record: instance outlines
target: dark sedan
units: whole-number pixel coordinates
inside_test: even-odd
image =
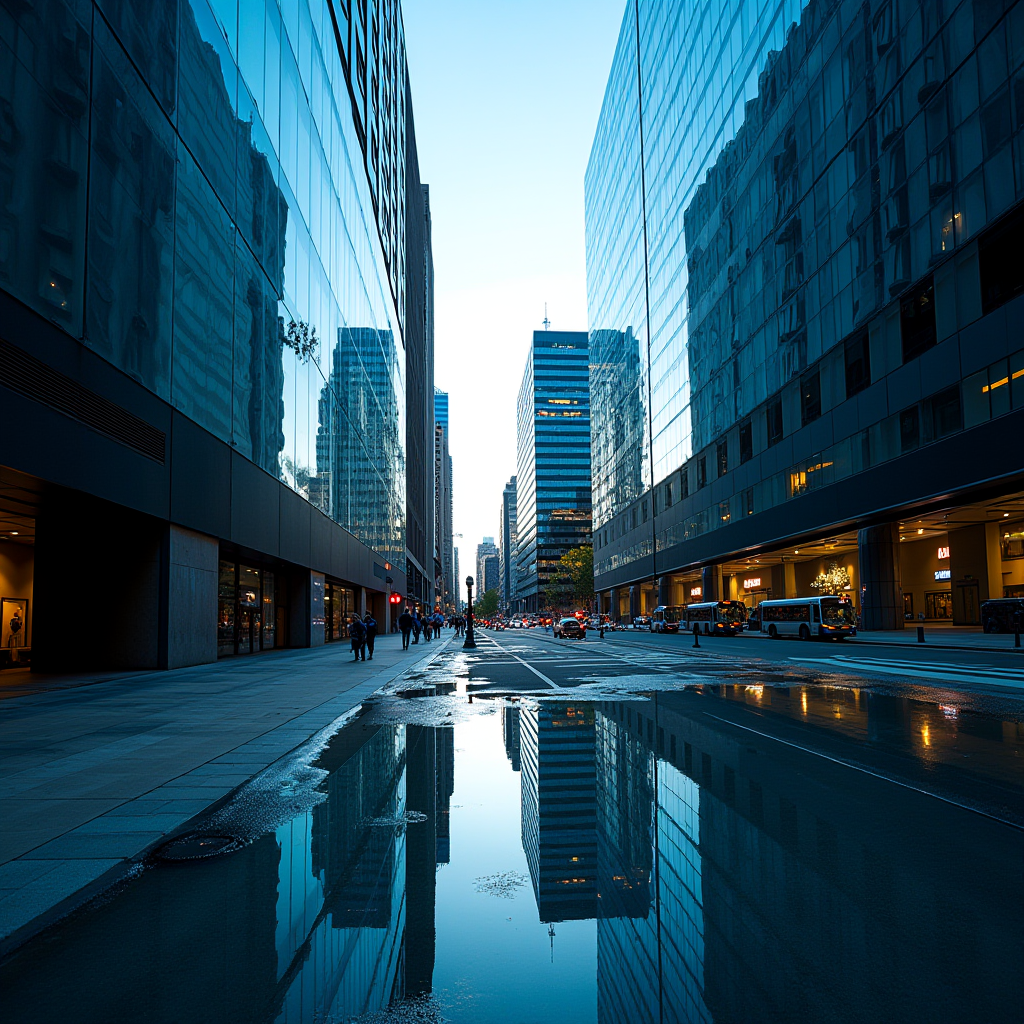
[[[585,639],[585,629],[576,618],[567,617],[559,620],[554,626],[553,633],[556,638],[566,638]]]

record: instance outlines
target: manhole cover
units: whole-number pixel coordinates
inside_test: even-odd
[[[243,843],[238,837],[215,835],[193,835],[181,836],[171,840],[157,849],[154,854],[158,859],[166,861],[183,861],[207,858],[234,851],[243,847]]]

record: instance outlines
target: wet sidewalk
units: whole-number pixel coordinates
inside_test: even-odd
[[[350,648],[341,643],[313,649],[281,651],[169,672],[123,674],[100,682],[93,678],[50,680],[43,689],[0,702],[0,931],[0,950],[110,883],[135,858],[352,708],[403,672],[436,656],[451,638],[446,636],[403,652],[398,635],[379,637],[373,661],[352,663]]]

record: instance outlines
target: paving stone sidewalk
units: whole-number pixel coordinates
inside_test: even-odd
[[[307,650],[286,650],[169,672],[146,672],[83,685],[63,685],[0,702],[0,954],[112,882],[135,858],[208,808],[402,673],[437,656],[452,638],[446,637],[402,651],[400,636],[379,636],[374,661],[352,663],[350,648],[341,643]]]

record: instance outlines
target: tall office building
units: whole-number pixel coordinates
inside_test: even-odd
[[[517,610],[536,612],[545,607],[544,591],[562,555],[574,547],[591,542],[591,483],[590,410],[588,337],[585,332],[538,331],[534,334],[518,398],[516,499],[517,513]]]
[[[500,591],[500,607],[507,612],[511,610],[516,599],[517,561],[516,479],[514,475],[506,485],[503,491],[500,519],[499,555]]]
[[[434,416],[435,422],[443,426],[446,431],[449,431],[449,394],[435,386],[434,391]]]
[[[453,543],[452,462],[448,449],[447,430],[439,423],[435,423],[434,467],[435,485],[434,533],[435,545],[434,560],[437,579],[435,605],[445,612],[454,611],[453,604],[456,592],[456,582],[454,574]]]
[[[464,585],[460,573],[460,568],[459,551],[458,547],[453,547],[453,572],[455,584],[454,594],[455,596],[454,602],[457,613],[461,609],[464,598],[462,597]]]
[[[1014,443],[1024,427],[1024,268],[1017,249],[1024,224],[1024,121],[1010,117],[1012,86],[1024,57],[1015,15],[1002,3],[864,4],[827,0],[694,6],[681,0],[644,0],[627,4],[586,176],[587,271],[591,350],[596,584],[606,609],[623,616],[702,597],[744,600],[812,594],[816,585],[845,592],[856,602],[866,628],[901,628],[906,619],[977,623],[983,599],[1024,594],[1024,472]]]
[[[433,396],[433,408],[435,439],[435,567],[439,580],[436,604],[447,612],[455,610],[458,586],[453,549],[453,471],[449,445],[448,394],[435,386]]]
[[[498,558],[498,550],[493,537],[484,537],[482,543],[477,546],[476,557],[476,594],[481,596],[491,589],[497,589],[499,585]]]
[[[352,5],[316,0],[289,3],[183,0],[175,5],[53,1],[5,8],[0,54],[0,182],[0,403],[7,426],[0,434],[0,594],[27,622],[13,644],[3,634],[4,664],[19,647],[35,666],[54,669],[175,667],[284,645],[309,646],[343,636],[346,615],[370,605],[383,620],[387,577],[406,592],[407,508],[419,508],[423,489],[416,479],[407,505],[407,405],[430,409],[433,390],[429,306],[429,221],[418,184],[401,15],[397,0]],[[102,609],[102,629],[91,615],[67,615],[68,574],[89,582],[90,606]],[[425,416],[426,486],[432,487],[433,422]],[[418,350],[418,378],[410,385],[408,362]]]
[[[411,97],[406,97],[406,109],[409,113],[406,135],[406,265],[407,269],[405,351],[407,397],[405,427],[406,431],[406,596],[410,602],[429,610],[434,608],[437,572],[435,565],[435,440],[433,394],[434,356],[434,321],[432,231],[428,186],[420,183]]]

